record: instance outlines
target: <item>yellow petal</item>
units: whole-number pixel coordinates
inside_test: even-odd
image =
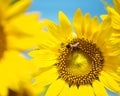
[[[79,90],[78,89],[76,86],[73,86],[69,87],[69,86],[66,82],[65,86],[64,86],[62,91],[61,91],[59,96],[77,96]]]
[[[40,61],[43,60],[52,60],[57,59],[58,56],[59,55],[50,50],[40,49],[37,50],[34,50],[30,52],[29,51],[29,55],[33,57],[41,59],[40,60]]]
[[[106,91],[102,83],[96,80],[95,80],[92,85],[93,85],[94,93],[95,91],[96,96],[109,96]]]
[[[46,93],[46,96],[58,96],[63,88],[65,84],[64,80],[60,79],[57,80],[51,84]]]
[[[120,45],[119,39],[113,38],[112,40],[112,37],[110,42],[108,42],[106,43],[110,46],[106,48],[107,49],[106,52],[104,50],[106,49],[102,48],[101,46],[101,48],[104,53],[107,53],[106,57],[107,56],[113,56],[113,57],[115,60],[114,56],[118,58],[120,58],[118,56],[120,52],[119,47],[120,49],[119,45]]]
[[[120,14],[120,0],[113,0],[114,6],[116,11]]]
[[[98,29],[99,31],[99,27],[98,18],[96,16],[92,18],[91,22],[90,26],[91,25],[89,29],[89,30],[91,34],[92,35],[88,35],[91,36],[89,38],[95,42],[96,42],[99,36]]]
[[[38,20],[39,14],[37,13],[34,13],[30,14],[22,14],[9,20],[8,19],[4,25],[5,29],[4,29],[6,33],[6,34],[11,35],[11,34],[14,35],[18,35],[16,36],[21,35],[28,35],[33,36],[39,32],[40,32],[40,28],[43,26],[42,23],[41,24]]]
[[[60,44],[61,44],[59,40],[52,36],[49,32],[42,31],[38,33],[35,37],[37,41],[37,43],[39,47],[45,49],[43,48],[47,49],[45,48],[49,49],[48,48],[53,51],[57,52],[58,50],[58,46],[60,46]]]
[[[10,5],[11,1],[12,0],[0,0],[0,9],[1,15],[3,15],[5,11],[6,11],[8,6]]]
[[[117,73],[113,72],[109,72],[110,76],[115,80],[119,82],[120,82],[120,77]],[[118,67],[118,71],[119,69],[120,67]],[[107,71],[107,73],[108,73],[108,72]],[[120,73],[120,72],[119,71],[119,73]]]
[[[59,30],[61,30],[59,26],[53,22],[49,20],[45,19],[47,20],[44,20],[46,27],[51,34],[56,38],[61,41],[64,41],[65,38],[64,37],[62,34],[66,34],[61,31]]]
[[[83,19],[81,10],[79,9],[77,9],[74,16],[73,21],[74,30],[77,35],[77,36],[81,38],[82,33],[81,29],[82,23],[83,22],[82,19]]]
[[[111,20],[112,27],[118,30],[120,30],[120,25],[119,27],[120,23],[120,16],[113,8],[109,7],[107,7],[107,9],[111,17],[112,21]]]
[[[7,5],[8,6],[11,2],[11,0],[0,0],[1,3],[3,3],[3,5]]]
[[[105,42],[108,41],[111,35],[112,31],[111,32],[112,28],[110,26],[106,26],[106,25],[109,25],[109,22],[104,23],[102,22],[101,26],[100,27],[101,28],[101,31],[97,31],[96,34],[97,35],[96,38],[94,39],[95,42],[101,50],[103,48],[102,46],[104,46]],[[101,26],[103,26],[101,27]],[[94,36],[95,36],[95,35]]]
[[[24,50],[31,49],[36,46],[36,44],[35,40],[30,39],[32,38],[23,37],[22,35],[22,37],[8,36],[7,37],[7,46],[10,50],[11,49]]]
[[[8,90],[8,88],[15,89],[13,90],[18,90],[18,83],[20,79],[17,78],[17,75],[15,71],[17,69],[12,69],[12,67],[16,68],[13,66],[9,66],[8,67],[9,63],[6,64],[7,61],[5,61],[4,64],[4,66],[0,66],[2,68],[1,71],[3,75],[1,75],[0,73],[0,75],[3,80],[0,80],[2,84],[1,83],[0,87],[4,93],[4,94],[8,94],[6,93]],[[12,62],[9,60],[10,63],[14,63]],[[8,95],[4,95],[2,96],[6,96]],[[7,67],[6,68],[6,66],[7,66]],[[6,70],[7,70],[7,71],[6,72]],[[3,74],[3,73],[4,73],[5,74]],[[22,77],[22,79],[23,79],[23,78]]]
[[[83,20],[84,18],[83,25],[84,23],[82,30],[83,28],[84,34],[83,34],[85,37],[86,38],[89,40],[90,35],[91,37],[91,32],[90,28],[91,30],[91,25],[90,14],[88,12],[87,15],[86,13],[84,17]]]
[[[34,57],[36,57],[31,60],[31,64],[34,64],[40,67],[41,68],[51,66],[57,63],[57,60],[58,56],[54,54],[54,53],[49,50],[45,50],[39,49],[41,50],[35,50],[29,53],[30,56]]]
[[[41,92],[42,93],[45,92],[46,87],[45,89],[45,87],[41,87],[40,85],[36,86],[31,86],[34,88],[32,88],[34,93],[37,94],[32,96],[39,96]]]
[[[8,79],[6,75],[6,71],[4,70],[6,70],[5,65],[4,67],[2,61],[0,64],[1,64],[0,67],[0,78],[1,76],[0,83],[1,81],[0,88],[0,95],[3,96],[7,96],[8,92],[8,84],[7,79]],[[3,75],[3,73],[4,73],[4,74]]]
[[[17,92],[19,96],[25,96],[23,95],[30,96],[37,96],[34,94],[38,94],[34,92],[36,91],[32,91],[34,90],[30,83],[27,82],[27,83],[20,82],[19,86],[20,86],[19,90],[17,91],[15,92]],[[41,90],[40,91],[41,93]],[[13,96],[14,96],[14,95],[13,94]]]
[[[94,93],[92,87],[89,85],[80,85],[78,94],[75,96],[94,96]]]
[[[3,96],[8,96],[8,88],[7,90],[8,85],[7,87],[2,84],[4,82],[1,82],[0,87],[0,95]]]
[[[59,19],[61,28],[65,31],[64,34],[67,34],[68,32],[69,35],[72,30],[72,27],[70,22],[66,15],[62,12],[60,10],[59,15]],[[66,31],[67,33],[65,33]]]
[[[92,34],[96,33],[97,32],[99,28],[98,17],[94,16],[96,17],[93,17],[91,21],[91,25],[92,29],[91,30]]]
[[[16,51],[6,51],[3,58],[2,62],[3,62],[5,67],[6,65],[8,69],[8,71],[11,70],[10,72],[14,72],[13,73],[18,75],[17,79],[18,77],[20,79],[25,77],[26,79],[28,75],[28,79],[30,75],[30,71],[31,69],[30,68],[31,66],[23,55]],[[22,68],[22,73],[21,71]],[[9,64],[10,63],[12,64]]]
[[[28,20],[38,20],[39,19],[41,14],[38,12],[29,12],[31,13],[28,12],[25,14]]]
[[[120,94],[120,87],[118,83],[107,73],[103,71],[101,73],[100,80],[104,85],[105,87],[114,92],[119,92]]]
[[[68,92],[69,92],[68,95],[66,95],[66,96],[77,96],[79,90],[79,88],[76,87],[76,86],[71,86],[70,88],[68,88]],[[65,96],[65,95],[64,96]]]
[[[42,87],[43,86],[45,86],[53,82],[57,79],[59,75],[58,76],[57,69],[56,68],[53,68],[49,69],[49,70],[44,72],[40,74],[36,77],[34,78],[35,82],[34,81],[33,86],[38,86],[38,85]]]
[[[0,69],[2,72],[0,73],[4,73],[3,76],[0,77],[5,81],[3,81],[6,85],[8,87],[14,90],[18,90],[19,88],[19,82],[20,82],[24,81],[23,82],[27,80],[30,80],[31,77],[30,72],[31,70],[29,68],[30,64],[28,64],[28,61],[22,56],[21,56],[19,52],[15,51],[6,51],[4,54],[4,56],[2,60],[1,59],[2,66],[0,66],[2,69]],[[6,70],[8,71],[5,71]]]
[[[70,28],[71,25],[69,20],[65,14],[61,11],[59,13],[59,18],[60,24],[64,29],[65,25],[67,28],[69,26]]]
[[[65,85],[59,95],[60,96],[69,96],[70,94],[69,93],[69,89],[70,89],[68,84],[65,84]]]
[[[108,15],[102,15],[100,16],[102,20],[105,20],[106,19]]]
[[[72,27],[69,20],[66,15],[62,12],[60,10],[59,14],[60,28],[60,33],[63,38],[68,39],[68,37],[71,37],[72,33]]]
[[[120,15],[118,16],[113,16],[112,19],[112,23],[111,23],[113,28],[118,29],[116,30],[120,30],[120,25],[119,27],[120,21]]]
[[[107,57],[106,55],[104,64],[105,66],[104,65],[103,70],[108,72],[112,71],[115,72],[120,65],[120,62],[117,61],[120,61],[120,57],[118,56],[109,56]]]
[[[21,13],[25,11],[27,9],[31,2],[31,0],[20,0],[18,1],[14,4],[8,7],[8,11],[7,9],[5,13],[5,18],[9,18],[16,15]]]

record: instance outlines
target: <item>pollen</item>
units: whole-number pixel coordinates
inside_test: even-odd
[[[59,72],[60,78],[61,78],[71,86],[71,85],[75,85],[78,86],[88,84],[92,84],[92,82],[96,79],[98,79],[99,74],[103,67],[104,59],[100,50],[96,45],[96,44],[91,41],[85,40],[83,37],[82,39],[76,38],[78,39],[74,39],[66,44],[66,46],[62,47],[61,48],[60,54],[58,58],[58,64],[57,62],[56,66],[58,70],[58,74]]]

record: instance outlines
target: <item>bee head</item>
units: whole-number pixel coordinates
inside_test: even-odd
[[[68,44],[67,43],[66,48],[71,48],[70,44]]]

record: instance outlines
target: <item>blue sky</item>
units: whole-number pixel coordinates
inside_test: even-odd
[[[28,12],[35,11],[39,11],[41,14],[41,18],[44,18],[42,19],[46,18],[51,20],[57,23],[58,23],[58,13],[59,11],[63,11],[68,17],[72,22],[72,20],[73,16],[76,9],[79,8],[82,10],[83,14],[87,13],[88,11],[91,15],[91,17],[95,16],[99,16],[98,17],[102,14],[106,14],[105,8],[103,4],[102,4],[100,0],[33,0],[33,2],[29,9],[28,8]],[[107,92],[111,95],[109,96],[119,96],[117,95],[116,94],[109,91]],[[111,4],[112,4],[112,0],[105,0],[107,1]]]
[[[87,13],[88,11],[91,15],[91,17],[96,16],[94,15],[99,16],[101,15],[99,14],[104,14],[106,13],[104,5],[102,4],[100,0],[68,0],[70,1],[66,0],[33,0],[33,2],[31,6],[28,11],[40,11],[42,16],[41,18],[46,18],[50,19],[55,22],[58,23],[58,13],[60,10],[64,12],[69,18],[72,21],[73,16],[76,9],[79,8],[82,10],[83,14]],[[112,0],[105,0],[107,1],[112,4]]]

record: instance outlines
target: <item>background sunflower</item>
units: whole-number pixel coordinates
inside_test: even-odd
[[[22,52],[26,50],[35,46],[35,44],[36,43],[32,42],[33,39],[32,38],[34,35],[34,33],[38,32],[40,27],[40,24],[38,20],[39,15],[38,13],[26,14],[25,12],[30,5],[31,1],[32,0],[22,0],[15,2],[10,1],[12,0],[0,0],[0,79],[1,77],[0,82],[1,82],[0,87],[0,95],[3,96],[7,96],[9,93],[9,89],[16,91],[18,91],[20,87],[20,83],[23,82],[29,82],[31,79],[32,68],[25,56],[23,56]],[[31,43],[28,42],[30,42],[31,40]],[[35,31],[36,30],[38,31]]]

